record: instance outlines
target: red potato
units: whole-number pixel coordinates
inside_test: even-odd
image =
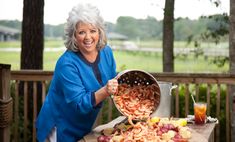
[[[175,142],[188,142],[188,140],[180,137],[174,137],[172,140]]]
[[[109,142],[111,140],[111,136],[99,135],[101,136],[97,137],[97,142]]]
[[[101,135],[98,137],[97,136],[97,141],[100,142],[104,142],[105,138],[105,136]]]

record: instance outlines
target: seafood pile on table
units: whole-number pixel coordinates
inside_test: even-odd
[[[153,117],[151,118],[150,118],[145,121],[139,121],[135,123],[133,122],[131,118],[129,118],[127,122],[123,122],[118,124],[113,128],[108,128],[103,130],[101,135],[97,138],[98,142],[187,142],[191,138],[191,134],[190,129],[186,126],[188,122],[184,119],[177,119],[177,120],[166,118]]]

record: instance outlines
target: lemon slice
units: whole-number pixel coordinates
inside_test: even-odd
[[[160,118],[158,117],[152,117],[150,120],[150,122],[154,123],[158,123],[160,120]]]
[[[187,124],[187,120],[185,119],[181,119],[183,118],[180,119],[177,121],[180,126],[186,126]]]

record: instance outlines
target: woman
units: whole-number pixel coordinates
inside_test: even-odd
[[[57,62],[55,69],[53,78],[47,96],[39,114],[36,124],[37,134],[37,138],[39,142],[52,141],[75,142],[91,131],[93,124],[102,105],[102,101],[110,95],[116,92],[118,85],[116,78],[115,80],[116,72],[116,66],[113,54],[111,48],[107,45],[107,41],[104,29],[104,22],[97,8],[89,4],[80,4],[75,7],[72,10],[69,14],[65,31],[66,38],[65,45],[67,49]]]

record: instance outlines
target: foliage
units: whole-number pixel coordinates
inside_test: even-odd
[[[215,57],[211,60],[211,64],[212,63],[218,66],[219,67],[223,67],[225,64],[226,63],[230,62],[229,61],[229,57],[225,57],[217,56],[219,57]]]
[[[206,28],[205,30],[201,31],[200,36],[192,35],[188,36],[188,41],[189,43],[193,41],[195,46],[198,50],[201,50],[201,43],[206,41],[210,41],[216,43],[214,44],[219,44],[220,42],[225,40],[228,39],[229,29],[229,16],[225,13],[221,14],[219,14],[207,16],[203,16],[199,19],[204,20],[206,20],[207,21],[205,26]],[[225,64],[229,62],[229,58],[227,57],[214,57],[216,58],[212,58],[210,62],[213,63],[219,67],[223,67]],[[203,52],[198,53],[200,54],[194,53],[198,55],[203,55]],[[216,2],[215,4],[217,5]]]
[[[205,32],[201,34],[201,36],[202,40],[206,40],[210,39],[211,40],[217,44],[222,40],[224,36],[228,35],[229,31],[229,19],[228,15],[224,13],[223,15],[213,15],[206,17],[201,17],[204,18],[211,19],[207,24],[207,28]]]
[[[21,30],[22,25],[21,21],[17,20],[0,20],[0,25],[2,25],[8,27],[14,28],[20,30]]]
[[[52,25],[48,24],[44,24],[44,36],[47,37],[51,37],[55,38],[59,37],[63,37],[64,33],[64,26],[65,24]],[[18,20],[0,20],[0,25],[8,27],[17,29],[21,31],[22,26],[22,22]]]
[[[142,39],[163,39],[161,38],[162,36],[162,22],[157,21],[155,18],[151,17],[147,17],[147,19],[141,20],[141,19],[137,21],[138,24],[140,28],[140,33],[141,33],[143,34],[139,37]]]
[[[116,31],[117,31],[127,36],[132,39],[138,37],[136,36],[140,35],[141,32],[136,19],[131,17],[126,17],[122,16],[117,19]]]
[[[195,37],[199,36],[201,32],[205,31],[206,29],[206,24],[208,23],[208,19],[188,20],[190,19],[184,18],[186,19],[180,18],[178,20],[177,18],[174,24],[174,29],[175,39],[176,41],[181,40],[190,40],[190,37],[194,36]]]
[[[162,40],[162,28],[163,24],[162,20],[160,21],[156,20],[154,17],[150,17],[150,16],[144,19],[138,19],[128,16],[120,16],[115,24],[114,23],[106,22],[106,31],[109,32],[115,32],[123,34],[128,36],[130,40],[137,40],[135,39],[148,40],[153,39],[158,40]],[[217,21],[223,21],[223,18],[216,18],[219,20],[215,20],[214,18],[210,18],[213,17],[213,15],[212,16],[204,17],[200,18],[196,20],[191,20],[187,18],[181,18],[175,19],[174,26],[175,41],[185,41],[191,38],[188,37],[200,37],[200,34],[206,31],[208,31],[207,26],[210,25],[212,29],[212,27],[220,27],[221,23]],[[54,25],[44,24],[44,36],[47,38],[63,38],[64,36],[64,28],[65,24],[63,23],[64,24]],[[14,21],[1,20],[0,25],[8,26],[12,28],[21,29],[21,22],[16,20]],[[226,17],[224,13],[223,15],[216,15],[219,17]],[[226,27],[228,27],[223,24],[221,25],[224,25],[226,29]]]
[[[47,37],[44,41],[44,47],[46,48],[50,47],[48,48],[56,48],[63,47],[64,45],[64,41],[61,39],[55,39],[51,40],[53,39],[47,39]],[[3,41],[5,42],[0,42],[0,48],[21,48],[21,42],[19,41]]]
[[[108,123],[109,122],[108,117],[108,112],[109,106],[110,108],[108,101],[110,100],[106,99],[103,104],[102,113],[103,114],[102,117],[102,124]],[[116,118],[121,115],[119,111],[117,109],[113,103],[111,104],[113,104],[112,111],[112,119],[111,117],[112,120]]]
[[[45,24],[44,27],[44,33],[45,37],[61,38],[64,37],[64,29],[63,31],[65,24],[53,25]]]

